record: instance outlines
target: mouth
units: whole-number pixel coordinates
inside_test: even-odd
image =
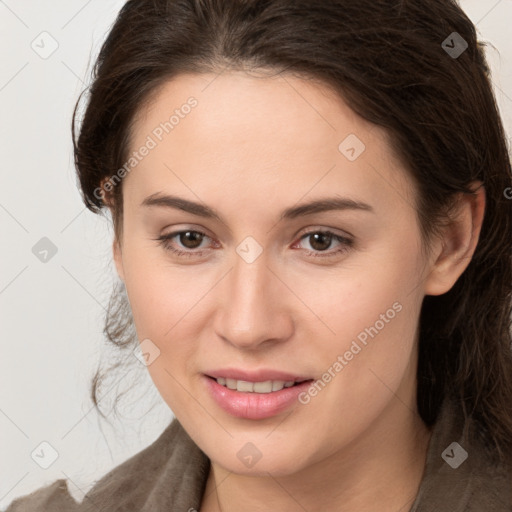
[[[310,381],[313,379],[304,379],[284,381],[285,380],[273,380],[259,381],[255,382],[223,377],[216,377],[207,376],[211,379],[216,381],[220,385],[234,391],[252,393],[261,393],[266,394],[279,391],[285,388],[293,387],[304,382]]]
[[[202,375],[206,391],[216,405],[233,417],[254,420],[260,420],[276,416],[286,411],[299,402],[298,397],[308,389],[313,379],[309,379],[281,373],[271,372],[266,372],[249,376],[247,372],[241,376],[241,372],[231,371],[224,371],[214,375]],[[235,378],[242,376],[246,379]]]

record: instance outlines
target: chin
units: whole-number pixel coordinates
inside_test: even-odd
[[[211,460],[226,470],[236,474],[257,477],[268,477],[270,473],[273,476],[280,477],[290,475],[299,471],[307,464],[303,452],[299,457],[301,442],[296,446],[289,445],[284,447],[282,443],[268,443],[260,442],[243,441],[241,442],[236,442],[216,453],[215,453],[220,447],[216,446],[209,456]],[[228,454],[234,453],[234,457]]]

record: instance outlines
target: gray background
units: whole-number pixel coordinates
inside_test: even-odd
[[[135,391],[122,401],[121,418],[112,418],[112,427],[100,420],[89,398],[89,382],[103,352],[103,314],[116,276],[111,259],[112,230],[107,219],[93,214],[84,208],[77,189],[72,161],[70,126],[72,109],[79,93],[84,89],[100,45],[124,1],[104,0],[0,0],[0,156],[1,160],[0,217],[2,240],[0,283],[1,333],[0,384],[0,508],[4,509],[15,498],[61,478],[67,478],[70,491],[79,502],[95,480],[155,440],[172,418],[171,412],[155,390],[145,368],[136,360],[132,370],[121,376],[118,387],[114,380],[101,401],[108,406],[109,398],[136,381]],[[512,19],[512,0],[462,0],[461,5],[476,24],[482,39],[493,44],[488,51],[497,97],[509,136],[512,132],[512,39],[509,32]],[[46,469],[40,466],[51,462],[54,449],[58,458]]]

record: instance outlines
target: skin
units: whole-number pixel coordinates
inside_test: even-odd
[[[140,111],[132,127],[132,150],[144,144],[148,135],[192,95],[199,103],[123,180],[124,211],[121,240],[114,240],[114,258],[120,278],[125,282],[139,340],[150,339],[161,353],[148,367],[153,383],[185,429],[212,462],[201,511],[360,511],[407,511],[418,492],[431,433],[418,414],[416,404],[416,370],[419,313],[424,296],[448,292],[469,263],[477,243],[485,205],[483,186],[471,197],[461,197],[458,214],[433,243],[431,253],[424,252],[415,208],[416,191],[405,167],[391,151],[385,132],[355,115],[338,95],[322,84],[287,75],[268,77],[232,72],[222,74],[182,75],[166,83]],[[221,409],[205,390],[202,373],[218,368],[277,369],[319,379],[365,328],[371,327],[396,301],[403,307],[315,397],[271,418],[256,420],[236,418]],[[282,210],[318,197],[346,197],[369,204],[374,211],[350,210],[323,212],[280,221]],[[162,206],[142,207],[142,200],[155,193],[171,194],[212,207],[221,215],[222,222]],[[178,230],[199,230],[207,234],[194,245],[189,238],[175,236],[168,245],[197,255],[179,258],[154,239]],[[350,134],[355,134],[367,147],[355,161],[349,161],[337,147]],[[263,248],[255,262],[247,263],[235,250],[248,235]],[[263,454],[254,467],[246,467],[236,454],[249,441]],[[327,230],[354,240],[350,247],[336,240],[315,243],[314,233]]]

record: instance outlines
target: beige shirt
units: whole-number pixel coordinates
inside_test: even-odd
[[[76,503],[68,492],[66,480],[61,479],[26,496],[14,500],[5,512],[194,512],[199,510],[210,467],[209,459],[190,438],[175,418],[156,441],[112,470],[96,482],[80,504]],[[408,512],[512,512],[512,454],[510,454],[510,465],[492,465],[481,446],[475,442],[470,443],[463,434],[462,414],[453,403],[445,401],[441,410],[430,440],[424,472],[417,497]]]

